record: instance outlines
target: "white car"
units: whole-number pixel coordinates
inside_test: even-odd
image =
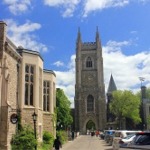
[[[120,143],[119,145],[120,140],[121,140],[129,135],[131,135],[132,133],[132,135],[137,133],[142,131],[136,131],[122,130],[116,130],[114,135],[113,140],[112,147],[113,145],[113,150],[119,150],[120,148]]]
[[[136,133],[133,134],[129,135],[126,136],[128,137],[122,138],[119,142],[120,147],[121,146],[125,146],[132,141],[133,141],[134,137],[135,139]]]

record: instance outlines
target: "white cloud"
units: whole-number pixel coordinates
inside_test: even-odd
[[[77,5],[79,4],[80,0],[44,0],[44,4],[49,6],[52,7],[56,7],[63,8],[60,10],[64,10],[62,12],[62,16],[65,17],[72,17],[74,12]]]
[[[46,45],[43,44],[38,42],[37,37],[33,34],[34,32],[35,31],[40,29],[41,27],[42,26],[38,23],[33,23],[29,21],[26,21],[26,23],[21,25],[18,25],[15,21],[11,19],[7,19],[6,22],[8,26],[8,36],[13,43],[15,43],[16,46],[21,46],[27,49],[29,49],[41,52],[46,52],[47,50],[47,49]]]
[[[150,62],[149,58],[150,56],[150,52],[143,52],[133,55],[127,56],[122,53],[122,51],[118,50],[119,51],[108,50],[114,47],[114,45],[113,44],[111,48],[109,43],[109,47],[107,44],[104,48],[103,46],[104,67],[104,73],[106,86],[106,90],[107,90],[110,74],[112,73],[116,82],[117,87],[122,90],[124,89],[139,90],[139,83],[140,85],[139,77],[142,76],[146,78],[146,81],[150,82],[150,78],[149,76],[150,72],[149,70]],[[121,46],[120,49],[122,48]]]
[[[121,49],[122,47],[131,45],[131,41],[124,41],[120,42],[112,41],[111,40],[107,42],[107,49],[105,49],[108,53],[114,51],[121,51]]]
[[[87,17],[88,14],[93,11],[100,10],[111,7],[122,7],[127,5],[128,3],[129,5],[129,0],[85,0],[84,7],[84,12],[83,16],[86,17]]]
[[[74,99],[75,83],[75,55],[72,55],[70,60],[68,64],[68,71],[62,71],[64,72],[58,71],[54,71],[56,74],[57,81],[56,85],[57,83],[57,88],[59,88],[63,89],[65,93],[71,102],[71,107],[74,107]]]
[[[54,63],[52,64],[58,66],[56,67],[64,66],[64,63],[60,61],[58,61]]]
[[[17,15],[24,12],[29,11],[29,10],[31,6],[31,0],[3,0],[4,4],[8,5],[8,9],[11,10],[9,11],[15,15]]]
[[[59,8],[61,12],[63,17],[72,17],[74,14],[76,10],[79,11],[76,13],[81,13],[82,10],[82,13],[83,17],[87,17],[90,13],[103,10],[103,9],[119,7],[124,7],[134,2],[134,3],[138,3],[145,4],[150,2],[150,0],[44,0],[44,4],[48,6],[53,7]],[[76,9],[79,7],[80,9]]]
[[[123,90],[128,89],[126,90],[131,90],[134,92],[138,90],[139,92],[140,88],[140,82],[139,77],[142,77],[141,76],[145,78],[145,83],[147,87],[150,86],[150,68],[149,70],[150,62],[150,52],[143,51],[143,52],[128,56],[122,53],[122,46],[127,46],[131,44],[130,41],[124,41],[120,42],[114,41],[108,41],[108,43],[102,48],[103,50],[104,71],[105,92],[107,92],[107,90],[110,78],[111,72],[113,76],[118,89]],[[57,71],[56,70],[57,83],[57,87],[61,88],[63,89],[65,93],[71,101],[72,105],[70,106],[74,107],[74,95],[75,87],[74,89],[75,83],[75,55],[72,55],[69,64],[69,70],[65,72]]]

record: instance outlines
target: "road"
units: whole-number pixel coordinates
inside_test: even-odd
[[[75,140],[67,142],[68,143],[64,144],[61,150],[112,150],[112,146],[108,146],[105,141],[100,139],[100,138],[95,136],[93,137],[89,136],[91,135],[80,135],[80,136],[75,139]]]

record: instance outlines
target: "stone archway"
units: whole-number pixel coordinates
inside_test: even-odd
[[[96,130],[96,126],[94,122],[91,120],[89,120],[86,125],[86,132],[87,130],[91,131]]]

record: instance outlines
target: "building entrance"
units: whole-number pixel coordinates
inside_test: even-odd
[[[92,131],[97,129],[96,128],[95,123],[91,120],[89,120],[86,125],[86,130]]]

